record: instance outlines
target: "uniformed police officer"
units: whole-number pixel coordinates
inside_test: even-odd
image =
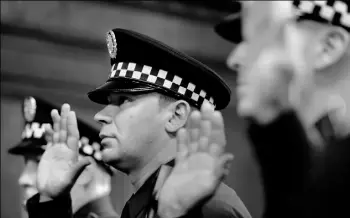
[[[25,120],[24,129],[22,135],[22,141],[17,145],[9,149],[9,154],[24,156],[25,166],[18,181],[23,191],[24,205],[27,200],[38,192],[36,183],[37,181],[37,175],[38,165],[47,145],[47,141],[45,132],[45,128],[53,124],[50,114],[51,110],[55,109],[54,105],[40,98],[29,96],[24,99],[23,104],[23,113]],[[112,171],[107,166],[100,164],[91,166],[82,173],[71,191],[72,197],[72,206],[74,217],[84,218],[85,217],[95,218],[100,217],[117,217],[110,201],[109,196],[111,189],[111,179]],[[79,150],[81,155],[93,157],[97,163],[101,163],[101,155],[99,140],[97,131],[82,121],[78,120],[79,129],[82,135],[79,146]]]
[[[250,217],[249,213],[241,201],[232,189],[220,182],[227,171],[227,164],[233,156],[224,154],[225,136],[213,137],[207,135],[211,128],[222,135],[223,124],[222,117],[211,108],[215,107],[219,110],[225,108],[230,100],[230,90],[224,81],[211,69],[194,59],[173,49],[166,45],[144,35],[126,29],[113,29],[107,33],[107,43],[112,65],[107,82],[89,93],[88,97],[93,101],[106,106],[94,116],[102,126],[100,133],[102,148],[102,160],[112,166],[128,175],[136,191],[123,209],[122,217],[178,217],[186,214],[190,217]],[[53,144],[46,152],[41,161],[48,164],[39,166],[38,176],[41,196],[41,200],[51,204],[57,213],[48,210],[32,198],[28,204],[28,208],[35,217],[51,216],[60,217],[69,217],[69,196],[64,195],[76,176],[89,163],[86,159],[78,162],[74,159],[75,155],[76,139],[79,134],[75,126],[75,113],[70,110],[68,105],[63,105],[60,116],[56,110],[51,114],[58,125],[54,130]],[[202,111],[208,115],[206,122],[202,122],[198,112],[190,116],[192,109],[198,109],[203,105]],[[180,130],[188,125],[191,127],[191,136],[185,137]],[[203,139],[199,146],[187,142],[186,137],[195,142],[199,135]],[[174,167],[177,143],[179,148],[178,156]],[[54,180],[52,176],[59,176],[61,181]],[[55,201],[47,201],[54,197]],[[208,201],[203,205],[198,203]],[[213,192],[218,187],[217,192]]]
[[[232,15],[216,27],[216,31],[225,38],[239,44],[226,61],[230,67],[238,72],[238,113],[243,117],[254,120],[249,132],[261,167],[264,182],[266,206],[265,217],[342,217],[348,213],[348,202],[344,199],[348,196],[350,180],[350,162],[348,157],[350,146],[350,78],[350,5],[349,1],[335,0],[331,1],[306,1],[256,2],[239,4],[242,10],[240,14]],[[317,129],[324,145],[322,153],[318,153],[316,159],[312,160],[314,153],[310,151],[312,144],[308,139],[304,127]]]

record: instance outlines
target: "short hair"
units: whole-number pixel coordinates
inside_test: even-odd
[[[175,102],[179,100],[182,100],[188,103],[191,109],[191,111],[195,110],[199,110],[198,109],[197,107],[192,105],[191,103],[184,99],[172,97],[162,93],[158,93],[159,99],[159,103],[161,108],[169,105],[170,104]]]
[[[177,101],[178,99],[169,96],[161,93],[158,93],[160,106],[163,107],[168,105],[172,103]]]

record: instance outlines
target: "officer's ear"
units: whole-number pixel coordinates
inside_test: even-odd
[[[316,56],[314,68],[318,70],[322,70],[323,69],[331,66],[340,60],[344,55],[347,51],[349,47],[349,33],[344,29],[340,27],[331,26],[331,27],[323,29],[320,33],[321,34],[316,49]]]
[[[171,115],[168,120],[165,127],[168,132],[175,133],[181,128],[185,126],[188,118],[191,111],[191,107],[190,107],[189,103],[183,100],[177,100],[169,105],[169,108],[171,112]]]

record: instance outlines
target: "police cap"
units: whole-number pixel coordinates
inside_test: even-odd
[[[226,107],[230,100],[231,91],[228,86],[221,77],[208,67],[200,62],[156,40],[142,34],[129,30],[116,28],[107,32],[107,45],[110,57],[111,65],[111,71],[107,80],[103,85],[88,93],[88,97],[94,102],[102,104],[108,104],[108,95],[111,93],[137,93],[158,92],[177,99],[182,99],[187,101],[193,106],[199,108],[205,100],[216,106],[216,109],[222,109]]]
[[[7,151],[11,154],[18,155],[22,155],[31,154],[40,155],[44,153],[47,143],[45,136],[45,126],[51,126],[52,128],[53,122],[51,115],[51,111],[54,109],[59,109],[57,107],[49,102],[37,97],[29,96],[24,98],[22,111],[25,122],[24,123],[24,129],[22,133],[22,140],[16,145]],[[79,131],[81,137],[79,143],[79,153],[85,156],[90,156],[96,160],[96,162],[102,164],[110,174],[111,172],[109,167],[102,163],[100,140],[99,135],[99,131],[82,121],[81,119],[77,118],[77,122]]]
[[[330,24],[341,27],[345,29],[350,32],[350,0],[339,0],[317,1],[303,1],[305,0],[290,1],[296,10],[297,20],[311,20]],[[231,14],[218,24],[214,28],[218,35],[219,35],[225,39],[234,43],[238,43],[242,41],[241,24],[241,16],[240,12],[235,14]],[[235,2],[237,6],[237,11],[241,11],[241,3]]]

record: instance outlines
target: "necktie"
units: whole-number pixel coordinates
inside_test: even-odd
[[[123,209],[121,216],[121,218],[145,218],[155,202],[154,199],[153,194],[153,190],[157,180],[158,175],[160,168],[158,168],[158,170],[150,176],[150,177],[140,189],[134,194],[133,194],[127,202]]]

